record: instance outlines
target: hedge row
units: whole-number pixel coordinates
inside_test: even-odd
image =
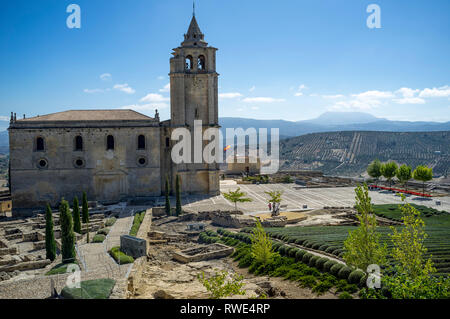
[[[356,284],[364,287],[366,280],[366,275],[363,271],[354,269],[331,259],[314,255],[306,251],[296,247],[292,247],[276,241],[273,241],[273,249],[283,256],[295,258],[296,261],[301,262],[311,267],[313,267],[323,272],[330,273],[338,278],[347,280],[351,284]],[[277,238],[289,243],[293,243],[314,249],[324,251],[336,255],[340,255],[343,253],[342,249],[330,247],[323,244],[309,242],[303,239],[297,239],[289,238],[288,236],[279,234],[272,234],[268,233],[272,237]],[[239,238],[240,236],[227,231],[222,230],[226,235],[230,235]],[[250,236],[244,232],[252,231],[248,228],[247,228],[243,230],[244,233],[238,233],[247,236]]]

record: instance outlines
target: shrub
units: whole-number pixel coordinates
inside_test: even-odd
[[[92,242],[95,243],[102,243],[106,238],[106,236],[102,234],[96,234],[93,239]]]
[[[324,270],[323,267],[326,262],[330,260],[329,259],[324,257],[320,258],[316,261],[316,268],[318,268],[320,270]]]
[[[116,218],[115,217],[111,217],[111,218],[106,219],[105,224],[106,227],[111,227],[116,222]]]
[[[326,254],[327,253],[331,253],[330,254],[334,251],[333,250],[337,249],[334,247],[329,247],[325,249]]]
[[[319,246],[318,250],[323,251],[325,251],[328,247],[328,245],[322,245],[320,246]]]
[[[338,273],[338,277],[344,279],[348,279],[351,272],[352,272],[352,268],[348,267],[349,266],[345,266],[341,268]]]
[[[313,288],[316,284],[316,278],[312,275],[305,275],[307,276],[300,277],[298,281],[299,281],[301,286],[304,287]]]
[[[294,248],[290,248],[288,252],[288,255],[291,257],[295,257],[298,250],[298,248],[292,247]]]
[[[327,272],[330,272],[332,267],[337,264],[339,264],[335,261],[333,260],[329,260],[325,262],[323,266],[323,270]]]
[[[306,254],[306,251],[302,250],[299,249],[296,253],[295,257],[296,261],[301,261],[303,257],[304,254]]]
[[[299,245],[302,245],[305,240],[303,239],[296,239],[295,243]]]
[[[335,265],[330,268],[330,270],[331,274],[332,274],[337,277],[339,272],[344,266],[343,264],[337,263]]]
[[[99,230],[98,229],[97,234],[101,234],[106,236],[106,234],[107,236],[110,230],[109,228],[103,228]]]
[[[359,285],[361,281],[361,280],[365,275],[365,273],[361,270],[355,270],[351,272],[348,278],[348,282],[351,284],[355,284]]]
[[[359,286],[360,287],[366,287],[367,285],[367,278],[368,278],[367,274],[363,274],[365,275],[360,279]]]
[[[353,299],[353,298],[348,292],[344,292],[339,295],[339,299]]]
[[[319,248],[322,244],[318,243],[316,243],[312,245],[311,248],[314,249],[318,250]]]
[[[310,253],[307,253],[303,255],[302,260],[303,263],[308,264],[310,259],[314,256]]]
[[[287,242],[290,243],[294,243],[296,239],[294,238],[289,238]]]
[[[136,213],[136,214],[134,217],[132,228],[131,227],[130,234],[132,236],[137,236],[138,231],[142,222],[143,222],[145,215],[146,212],[144,211],[140,213]]]
[[[117,263],[121,265],[122,264],[134,263],[134,258],[130,256],[127,255],[121,251],[120,252],[120,247],[113,247],[109,252],[110,254]]]
[[[317,256],[312,256],[314,257],[311,257],[308,263],[309,266],[311,267],[315,267],[316,263],[316,261],[321,257]]]
[[[285,245],[283,245],[279,248],[279,252],[281,255],[285,255],[287,254],[287,250],[289,247]]]

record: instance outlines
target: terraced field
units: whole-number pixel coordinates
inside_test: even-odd
[[[355,176],[365,172],[367,166],[374,158],[378,158],[382,161],[394,160],[400,163],[405,163],[414,167],[424,164],[432,167],[436,175],[446,174],[450,165],[450,153],[449,132],[410,132],[404,133],[386,132],[344,131],[342,132],[318,133],[309,134],[291,138],[280,141],[280,149],[281,169],[293,170],[310,169],[320,170],[327,174]]]
[[[324,251],[339,257],[343,255],[343,243],[349,232],[356,228],[353,226],[312,226],[309,227],[266,228],[267,232],[273,237],[281,239],[287,242],[294,242],[306,247]],[[428,249],[428,255],[431,255],[436,268],[439,274],[450,275],[450,213],[439,211],[423,206],[413,205],[422,212],[422,216],[425,222],[428,237],[425,241],[425,245]],[[401,213],[397,205],[390,204],[386,205],[374,205],[374,210],[377,215],[395,220],[400,220]],[[387,243],[388,247],[392,247],[389,235],[391,231],[389,227],[379,227],[378,230],[381,234],[381,240]]]

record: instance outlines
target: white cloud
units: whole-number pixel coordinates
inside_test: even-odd
[[[132,88],[126,83],[124,84],[115,84],[113,88],[120,91],[124,92],[128,94],[134,94],[136,91]]]
[[[109,73],[105,73],[100,75],[100,79],[104,81],[110,81],[112,79],[112,75]]]
[[[237,92],[232,92],[230,93],[221,93],[219,94],[219,98],[224,99],[232,99],[242,97],[242,94]]]
[[[148,111],[154,111],[157,109],[163,109],[168,107],[169,105],[166,103],[152,103],[150,104],[138,104],[123,106],[119,108],[122,109],[131,109],[137,111],[143,112]]]
[[[159,80],[163,80],[166,78],[163,76],[158,76],[157,79]]]
[[[298,88],[296,93],[293,95],[297,97],[303,96],[303,92],[302,91],[306,89],[308,89],[306,88],[308,87],[303,84],[301,84]]]
[[[394,99],[393,100],[394,102],[398,104],[425,104],[425,100],[421,98],[415,97],[410,98]]]
[[[351,96],[361,100],[366,100],[381,99],[392,98],[395,96],[392,92],[388,91],[381,91],[374,90],[370,91],[367,91],[362,93],[356,94],[352,94]]]
[[[256,86],[252,86],[249,90],[251,92],[253,92],[256,88]]]
[[[102,93],[106,90],[100,89],[84,89],[83,92],[90,94],[98,93]]]
[[[415,95],[421,90],[403,87],[396,91],[396,93],[402,95],[402,98],[398,99],[393,99],[394,102],[398,104],[424,104],[425,100],[416,96]]]
[[[10,117],[4,116],[0,116],[0,121],[10,121]]]
[[[431,97],[429,98],[438,97],[449,97],[450,95],[450,87],[447,85],[439,88],[435,88],[429,89],[431,88],[426,88],[420,92],[419,97]]]
[[[253,110],[259,110],[259,108],[260,107],[254,106],[250,108]]]
[[[326,99],[335,99],[344,98],[345,96],[341,94],[338,94],[334,95],[323,95],[322,97]]]
[[[285,102],[285,99],[279,99],[268,97],[255,97],[253,98],[247,98],[243,99],[243,102],[250,103],[270,103],[281,102]]]
[[[163,102],[169,101],[169,98],[167,98],[160,94],[150,93],[141,99],[140,102],[158,103]]]
[[[166,84],[162,89],[159,89],[160,92],[170,92],[170,83]]]

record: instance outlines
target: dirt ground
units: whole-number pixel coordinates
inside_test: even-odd
[[[291,299],[336,299],[337,295],[330,292],[318,296],[309,289],[300,287],[298,283],[278,278],[263,276],[258,276],[248,273],[247,269],[239,268],[236,263],[229,257],[185,264],[179,263],[172,258],[172,252],[176,250],[182,250],[200,245],[194,241],[179,241],[150,246],[148,259],[142,270],[139,282],[135,284],[135,295],[130,297],[136,299],[200,299],[209,298],[209,294],[197,278],[204,272],[206,278],[213,275],[219,270],[225,270],[231,274],[236,273],[244,277],[244,284],[245,296],[235,296],[231,298],[257,298],[264,294],[270,299],[274,298]],[[173,233],[185,228],[185,223],[171,223],[158,226],[153,225],[151,230]]]

